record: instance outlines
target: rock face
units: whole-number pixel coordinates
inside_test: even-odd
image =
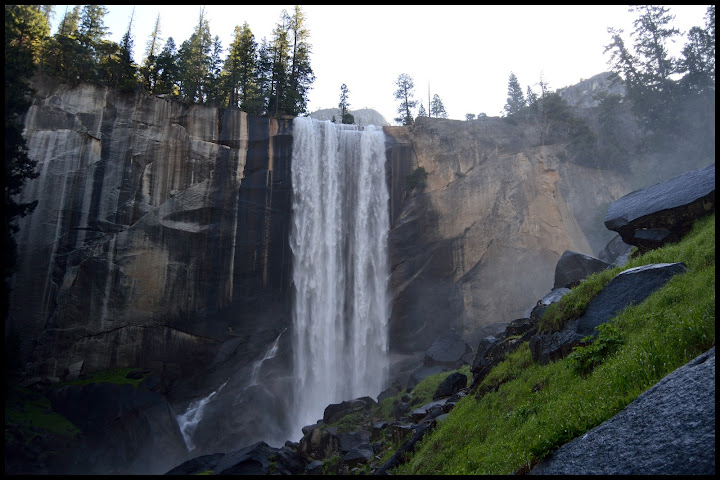
[[[422,191],[406,192],[402,209],[391,217],[394,221],[389,238],[391,254],[391,285],[394,293],[391,332],[395,348],[408,351],[426,348],[444,329],[455,327],[467,333],[480,325],[517,319],[553,285],[552,270],[564,250],[592,253],[591,248],[561,190],[562,179],[555,151],[549,147],[529,147],[520,130],[516,132],[501,119],[493,118],[472,122],[419,118],[413,127],[385,127],[386,134],[394,138],[388,157],[391,163],[397,157],[405,157],[401,164],[424,168],[428,174],[427,185]]]
[[[245,337],[248,359],[288,321],[290,256],[287,240],[290,192],[291,121],[249,116],[242,112],[182,104],[150,96],[121,94],[104,87],[85,85],[72,89],[48,79],[35,79],[36,94],[25,121],[29,156],[38,160],[39,179],[29,182],[22,195],[39,201],[36,211],[21,221],[18,239],[21,269],[14,279],[10,329],[18,330],[24,359],[35,372],[60,377],[69,366],[83,360],[85,372],[111,367],[143,365],[174,374],[209,361],[213,345],[233,336]]]

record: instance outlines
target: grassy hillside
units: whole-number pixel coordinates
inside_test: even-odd
[[[626,265],[591,277],[565,297],[561,303],[549,311],[542,328],[552,330],[583,311],[592,297],[621,270],[652,263],[685,262],[689,272],[677,276],[640,304],[629,307],[604,326],[593,344],[577,349],[567,358],[544,366],[534,363],[526,343],[493,370],[472,394],[465,397],[439,426],[425,438],[407,463],[395,469],[394,474],[501,474],[524,473],[554,449],[614,416],[646,390],[668,374],[715,344],[715,214],[697,222],[693,231],[678,244],[670,245],[633,259]]]

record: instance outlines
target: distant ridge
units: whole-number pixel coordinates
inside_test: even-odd
[[[364,126],[372,125],[379,126],[385,126],[389,125],[385,118],[378,112],[374,109],[364,108],[365,109],[352,110],[348,111],[354,116],[355,121],[355,125]],[[339,108],[330,108],[326,109],[323,109],[310,113],[311,118],[319,120],[332,120],[333,116],[334,116],[337,122],[340,123],[341,115]]]

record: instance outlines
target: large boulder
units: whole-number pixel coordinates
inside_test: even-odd
[[[688,268],[682,263],[663,263],[647,265],[633,268],[620,273],[607,284],[596,297],[591,300],[583,316],[566,324],[561,331],[535,335],[530,340],[530,349],[534,360],[541,363],[557,360],[568,354],[574,346],[579,345],[584,337],[596,334],[596,327],[608,321],[629,305],[641,303],[651,294],[665,285],[674,275],[685,272]]]
[[[534,475],[714,475],[716,459],[715,436],[715,347],[671,373],[641,395],[618,414],[590,431],[564,445],[529,472]]]
[[[302,437],[299,443],[299,452],[303,455],[307,457],[320,460],[340,453],[340,441],[339,437],[328,431],[322,428],[314,428]]]
[[[449,397],[467,387],[467,376],[459,372],[453,372],[440,383],[433,395],[433,400],[437,400],[442,398]]]
[[[272,447],[261,441],[247,447],[226,454],[213,469],[213,474],[230,475],[267,475],[271,474],[294,475],[305,473],[306,461],[299,455],[284,447],[278,448]]]
[[[554,288],[571,288],[575,286],[591,274],[600,272],[611,267],[609,263],[582,253],[566,250],[562,255],[555,267],[555,273]]]
[[[597,258],[612,265],[613,267],[625,265],[629,259],[633,246],[624,242],[619,234],[616,234],[598,254]]]
[[[331,404],[326,407],[323,417],[323,423],[328,424],[336,422],[346,415],[371,408],[377,404],[372,398],[366,396],[347,401],[344,401],[338,404]]]
[[[451,367],[457,367],[461,366],[463,357],[472,350],[470,346],[466,344],[463,338],[457,333],[451,330],[438,337],[425,353],[425,365],[443,365]]]
[[[604,222],[608,229],[618,232],[625,243],[636,246],[642,251],[657,248],[667,243],[677,241],[690,230],[696,219],[715,210],[715,163],[704,168],[675,177],[666,181],[628,194],[620,198],[609,207]]]

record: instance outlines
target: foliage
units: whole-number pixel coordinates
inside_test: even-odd
[[[18,232],[17,219],[30,214],[36,207],[38,201],[19,202],[16,197],[22,190],[27,180],[36,178],[38,174],[35,170],[37,162],[28,158],[26,141],[22,135],[23,126],[19,120],[31,105],[25,98],[33,92],[28,82],[34,71],[34,64],[40,56],[42,45],[49,32],[47,17],[38,6],[18,5],[5,5],[5,135],[4,218],[5,236],[2,313],[4,320],[7,316],[9,291],[7,280],[17,269],[17,246],[14,236]],[[6,351],[9,350],[6,336]]]
[[[604,49],[611,54],[610,62],[613,73],[625,84],[628,98],[632,101],[633,111],[649,140],[646,144],[661,149],[694,132],[694,128],[688,125],[688,116],[684,114],[682,107],[690,97],[704,96],[714,103],[714,6],[708,7],[705,28],[693,27],[688,34],[688,42],[682,52],[682,58],[671,57],[668,52],[668,45],[673,42],[680,33],[672,24],[674,17],[666,6],[640,5],[629,9],[638,15],[633,23],[634,29],[631,33],[632,47],[626,45],[622,29],[608,29],[612,41]],[[684,75],[678,80],[674,80],[677,75]]]
[[[413,100],[414,92],[414,83],[411,77],[407,74],[404,73],[399,75],[395,83],[398,89],[394,92],[394,98],[401,101],[397,111],[401,115],[393,120],[403,125],[413,125],[413,117],[411,111],[417,104],[417,100]]]
[[[508,97],[504,109],[507,115],[512,115],[521,111],[526,105],[526,101],[522,91],[522,89],[517,78],[513,72],[511,72],[508,83]]]
[[[25,444],[29,444],[36,437],[43,437],[49,435],[56,435],[66,439],[78,437],[80,430],[71,422],[52,410],[50,402],[46,396],[39,392],[16,386],[12,386],[6,389],[5,410],[6,432],[8,427],[15,429],[19,432]],[[6,434],[6,441],[9,439]]]
[[[442,101],[439,96],[435,94],[430,104],[430,115],[439,118],[448,118],[448,115],[446,111]]]
[[[424,107],[424,106],[421,102],[419,107],[417,117],[428,117],[428,114]]]
[[[161,36],[160,19],[160,14],[158,14],[154,26],[147,43],[143,64],[140,70],[143,88],[145,91],[152,92],[157,82],[157,60],[161,47],[162,40]]]
[[[470,121],[474,119],[475,119],[475,114],[468,113],[464,116],[466,117],[466,121]]]
[[[464,397],[434,431],[427,435],[406,464],[398,468],[394,473],[416,475],[461,474],[502,474],[525,473],[539,461],[561,445],[593,428],[613,416],[666,375],[715,345],[715,215],[697,221],[692,232],[676,245],[669,245],[632,260],[628,268],[642,264],[683,261],[689,268],[688,273],[676,276],[644,301],[622,311],[600,335],[606,344],[577,354],[588,360],[600,352],[600,361],[590,372],[579,374],[569,358],[545,365],[534,364],[526,342],[492,370],[479,386],[483,394]]]
[[[422,188],[426,185],[426,180],[428,175],[424,167],[418,167],[410,174],[406,177],[405,188],[406,191],[411,191],[417,187]]]
[[[586,375],[602,362],[606,358],[617,350],[623,342],[621,330],[613,322],[608,322],[597,327],[598,333],[596,337],[588,336],[582,339],[584,345],[574,347],[572,352],[567,357],[568,364],[571,366],[580,374]]]
[[[341,84],[341,92],[339,105],[338,105],[341,111],[341,123],[346,124],[354,124],[354,115],[350,114],[348,110],[350,105],[349,103],[348,96],[349,92],[346,84]]]

